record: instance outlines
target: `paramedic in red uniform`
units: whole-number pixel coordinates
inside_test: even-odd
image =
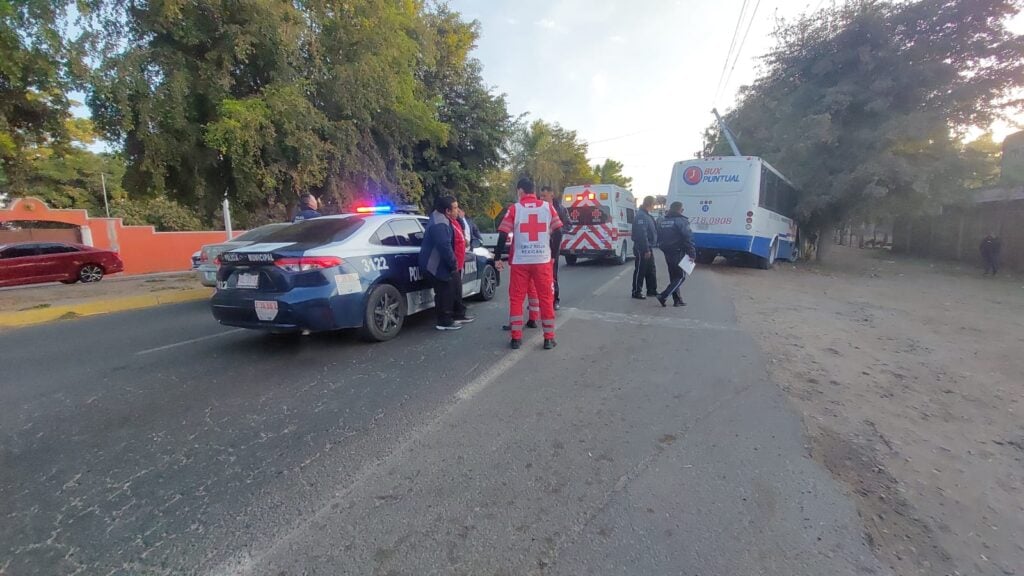
[[[556,346],[554,329],[555,323],[551,241],[553,233],[562,227],[562,223],[552,205],[537,198],[534,193],[534,183],[526,177],[517,182],[518,202],[510,206],[498,229],[499,233],[496,260],[499,266],[501,253],[509,233],[513,233],[513,242],[509,258],[510,268],[509,300],[510,306],[511,347],[518,350],[522,343],[523,319],[523,303],[532,282],[536,288],[544,337],[544,349],[549,350]]]

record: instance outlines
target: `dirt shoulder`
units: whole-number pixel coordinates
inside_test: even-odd
[[[0,289],[0,326],[14,327],[93,314],[140,308],[207,297],[213,290],[202,288],[194,273],[177,273],[147,276],[107,278],[98,283],[66,285],[60,284],[49,284]]]
[[[706,270],[732,287],[740,322],[758,338],[769,360],[769,371],[803,413],[813,456],[846,485],[856,502],[877,555],[899,574],[1024,574],[1024,277],[983,278],[980,270],[894,257],[886,252],[836,247],[828,266],[783,264],[768,272],[717,265]]]

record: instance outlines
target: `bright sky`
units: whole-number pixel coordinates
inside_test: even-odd
[[[511,112],[558,123],[577,132],[589,142],[592,164],[611,157],[624,163],[626,175],[633,177],[634,191],[641,195],[666,193],[672,164],[693,157],[701,146],[701,132],[713,119],[712,106],[723,112],[732,106],[737,88],[756,78],[757,57],[768,51],[776,17],[787,18],[820,7],[825,0],[749,0],[738,35],[737,45],[751,25],[728,84],[716,100],[716,90],[744,0],[521,0],[514,2],[487,0],[450,0],[450,7],[482,24],[482,37],[475,55],[483,62],[486,82],[508,95]],[[1013,129],[998,126],[995,135],[998,142]],[[1024,30],[1024,18],[1018,17],[1013,27]]]

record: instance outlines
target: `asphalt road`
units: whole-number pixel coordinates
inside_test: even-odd
[[[856,511],[828,474],[808,458],[798,416],[768,377],[755,342],[736,325],[732,304],[714,272],[699,273],[684,286],[689,308],[675,309],[628,298],[631,266],[587,264],[562,270],[563,300],[556,351],[541,351],[540,335],[531,330],[523,350],[511,352],[503,331],[507,298],[471,306],[479,321],[456,333],[437,333],[429,313],[413,318],[397,340],[377,345],[362,344],[353,334],[280,338],[217,326],[202,302],[0,332],[0,575],[107,574],[417,574],[513,575],[526,574],[808,574],[885,574],[865,542]]]

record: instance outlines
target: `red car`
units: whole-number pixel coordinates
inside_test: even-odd
[[[83,245],[47,242],[28,242],[0,245],[0,287],[59,281],[69,285],[80,280],[85,283],[98,282],[104,275],[122,272],[124,268],[123,262],[116,253]]]

